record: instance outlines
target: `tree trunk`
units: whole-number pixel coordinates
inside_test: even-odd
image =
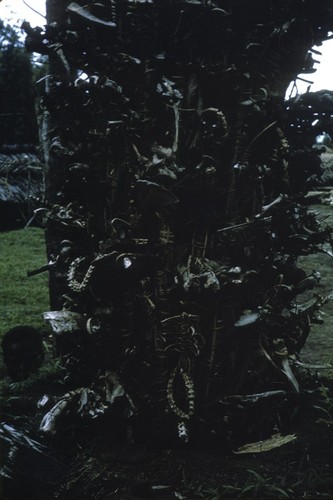
[[[57,155],[52,147],[57,140],[57,136],[59,128],[59,121],[58,117],[55,113],[49,112],[46,107],[43,123],[43,145],[46,152],[47,167],[46,182],[46,204],[50,206],[61,203],[59,194],[63,185],[64,177],[63,162],[61,156]],[[61,84],[68,85],[70,77],[61,57],[62,49],[57,50],[52,50],[49,54],[49,71],[50,75],[47,79],[46,91],[46,95],[52,95],[55,86]],[[46,0],[46,10],[47,24],[54,27],[59,30],[63,30],[66,26],[67,16],[66,10],[69,0]],[[58,224],[54,224],[53,220],[49,218],[45,232],[46,246],[49,262],[54,262],[59,254],[60,249],[59,245],[63,238],[63,233]],[[63,302],[61,298],[63,285],[63,270],[53,267],[49,273],[49,287],[50,305],[52,309],[58,309],[62,307]]]

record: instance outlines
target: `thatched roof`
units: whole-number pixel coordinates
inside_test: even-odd
[[[43,178],[44,176],[43,165],[38,156],[33,150],[26,151],[24,147],[14,146],[8,146],[0,149],[0,205],[6,217],[2,215],[1,227],[11,227],[12,223],[10,219],[15,218],[14,226],[19,219],[23,220],[30,215],[37,202],[39,203],[43,194],[44,186]],[[13,214],[14,209],[15,215]]]
[[[41,183],[43,172],[42,164],[35,152],[20,152],[17,146],[17,151],[13,152],[6,152],[0,149],[0,200],[4,202],[8,201],[21,203],[27,201],[30,197],[35,197],[41,188]]]

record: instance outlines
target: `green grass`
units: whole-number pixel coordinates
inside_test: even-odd
[[[47,262],[46,250],[43,230],[36,228],[25,229],[9,231],[0,233],[0,340],[6,331],[15,326],[25,324],[47,332],[48,328],[43,318],[43,313],[49,309],[48,272],[31,277],[27,277],[27,271],[37,269]],[[55,365],[47,359],[37,374],[33,374],[28,380],[20,383],[12,384],[6,372],[3,362],[2,355],[0,355],[0,407],[9,395],[24,393],[26,389],[35,379],[56,369]]]
[[[38,228],[28,228],[0,233],[0,338],[10,328],[20,324],[32,325],[38,329],[46,328],[42,313],[49,310],[48,279],[48,272],[28,278],[27,271],[34,270],[45,264],[47,261],[44,237],[44,231]]]

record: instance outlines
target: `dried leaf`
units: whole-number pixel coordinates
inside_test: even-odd
[[[283,437],[280,433],[276,433],[270,438],[265,440],[247,444],[239,448],[235,451],[233,453],[237,454],[258,453],[266,452],[271,450],[277,448],[294,441],[298,438],[295,434],[290,434]]]
[[[78,411],[79,413],[83,411],[85,406],[88,404],[88,390],[87,388],[83,388],[81,394],[80,398],[79,399],[79,403],[78,401],[79,406]]]
[[[91,22],[100,24],[105,26],[112,27],[116,27],[115,23],[111,21],[105,21],[99,18],[92,14],[86,9],[82,7],[75,2],[72,2],[66,9],[82,17]]]
[[[67,394],[52,407],[50,411],[45,414],[41,422],[39,429],[41,433],[54,435],[57,431],[58,418],[67,410],[69,405],[72,401],[71,397],[75,397]]]
[[[230,14],[230,12],[228,12],[225,10],[221,8],[214,8],[213,7],[212,12],[217,12],[223,14],[225,16],[229,16]]]
[[[244,310],[239,319],[233,324],[237,327],[242,327],[250,325],[255,323],[260,317],[260,311]]]
[[[202,1],[200,0],[184,0],[183,4],[184,3],[187,4],[198,5],[202,5]]]
[[[154,3],[153,0],[128,0],[128,3],[137,4],[137,3],[142,4],[152,4]]]
[[[286,396],[286,392],[282,390],[276,390],[272,391],[268,391],[261,393],[250,394],[242,395],[237,395],[225,396],[225,400],[232,403],[234,402],[244,404],[255,404],[260,401],[264,399],[280,398]]]
[[[125,390],[121,383],[120,383],[118,378],[116,374],[112,372],[110,372],[104,377],[105,381],[106,401],[111,404],[113,404],[116,399],[125,395]]]
[[[179,492],[175,491],[174,493],[175,497],[179,500],[185,500],[187,497],[183,495]]]
[[[299,384],[294,375],[291,369],[288,358],[287,357],[283,357],[282,362],[282,370],[285,375],[286,375],[292,386],[295,390],[298,394],[299,392]]]
[[[21,432],[10,425],[5,423],[0,423],[0,438],[16,447],[17,446],[22,446],[27,447],[35,451],[40,452],[46,451],[44,446],[38,442],[30,438]]]

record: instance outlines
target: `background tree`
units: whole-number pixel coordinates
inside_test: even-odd
[[[20,39],[19,34],[14,28],[1,22],[0,27],[0,114],[1,118],[0,123],[0,144],[38,144],[38,130],[35,109],[34,72],[34,67],[32,61],[32,57],[26,50],[23,43]]]

